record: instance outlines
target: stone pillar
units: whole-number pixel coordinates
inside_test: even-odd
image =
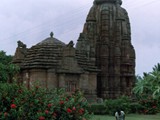
[[[50,88],[57,88],[58,86],[57,80],[57,76],[55,72],[55,69],[49,69],[47,72],[47,87]]]
[[[88,79],[88,73],[87,72],[85,73],[80,75],[80,86],[79,84],[80,88],[81,89],[85,91],[88,91],[86,90],[90,89],[88,85],[88,81],[89,77]]]
[[[65,88],[65,74],[59,74],[59,80],[58,78],[59,84],[60,89],[61,88]]]
[[[90,89],[88,89],[92,91],[92,94],[95,94],[97,87],[97,76],[96,78],[97,74],[98,73],[90,73],[89,76],[88,85]]]

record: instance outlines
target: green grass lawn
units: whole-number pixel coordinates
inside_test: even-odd
[[[131,114],[127,114],[126,116],[126,120],[160,120],[160,114],[154,115],[145,115]],[[114,116],[110,116],[104,115],[103,116],[101,115],[102,116],[96,115],[95,114],[91,120],[115,120],[115,117]]]

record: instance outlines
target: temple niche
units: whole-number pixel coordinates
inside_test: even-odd
[[[131,43],[131,34],[129,18],[127,13],[125,9],[121,7],[122,1],[120,0],[94,0],[94,3],[90,10],[86,19],[83,30],[80,34],[75,47],[73,41],[71,41],[67,44],[53,37],[53,33],[51,31],[50,37],[38,43],[30,48],[26,48],[26,45],[20,41],[18,41],[18,46],[15,53],[14,59],[14,63],[19,65],[21,69],[19,76],[19,82],[24,83],[29,88],[38,82],[42,86],[48,88],[65,88],[66,92],[70,93],[76,89],[82,90],[88,99],[94,99],[97,97],[106,98],[110,98],[114,99],[122,95],[131,95],[131,89],[133,88],[135,76],[135,52],[134,48]]]
[[[96,65],[100,71],[97,76],[97,88],[98,96],[104,98],[116,98],[122,95],[129,95],[131,94],[131,90],[134,84],[135,74],[135,51],[131,43],[131,34],[129,18],[127,12],[124,8],[121,7],[122,1],[120,0],[94,0],[94,3],[90,10],[85,23],[84,26],[82,33],[81,32],[76,46],[79,51],[85,50],[86,54],[88,53],[89,58],[92,62],[92,63]],[[80,47],[78,46],[82,46],[85,45],[85,47]],[[86,45],[85,43],[90,43]],[[81,36],[86,36],[84,37]]]

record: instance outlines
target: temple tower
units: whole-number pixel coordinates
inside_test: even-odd
[[[124,94],[125,95],[130,95],[132,87],[133,87],[135,75],[135,51],[131,43],[131,34],[129,18],[127,12],[124,8],[121,7],[122,1],[120,0],[94,0],[94,3],[90,10],[85,23],[84,26],[82,33],[80,33],[80,36],[77,43],[76,47],[79,51],[83,51],[88,57],[88,58],[91,62],[91,64],[96,65],[99,69],[100,71],[97,76],[97,88],[98,96],[104,98],[116,98]]]

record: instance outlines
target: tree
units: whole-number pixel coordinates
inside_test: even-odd
[[[160,65],[159,63],[153,67],[153,71],[148,73],[144,73],[143,77],[137,77],[137,79],[138,79],[136,84],[134,88],[133,87],[133,91],[136,95],[144,97],[142,95],[142,94],[147,96],[151,95],[152,97],[157,99],[160,98]]]
[[[3,82],[12,82],[14,77],[17,72],[18,74],[19,68],[17,65],[12,64],[12,59],[14,58],[10,55],[5,55],[7,54],[3,51],[0,51],[0,81]]]

